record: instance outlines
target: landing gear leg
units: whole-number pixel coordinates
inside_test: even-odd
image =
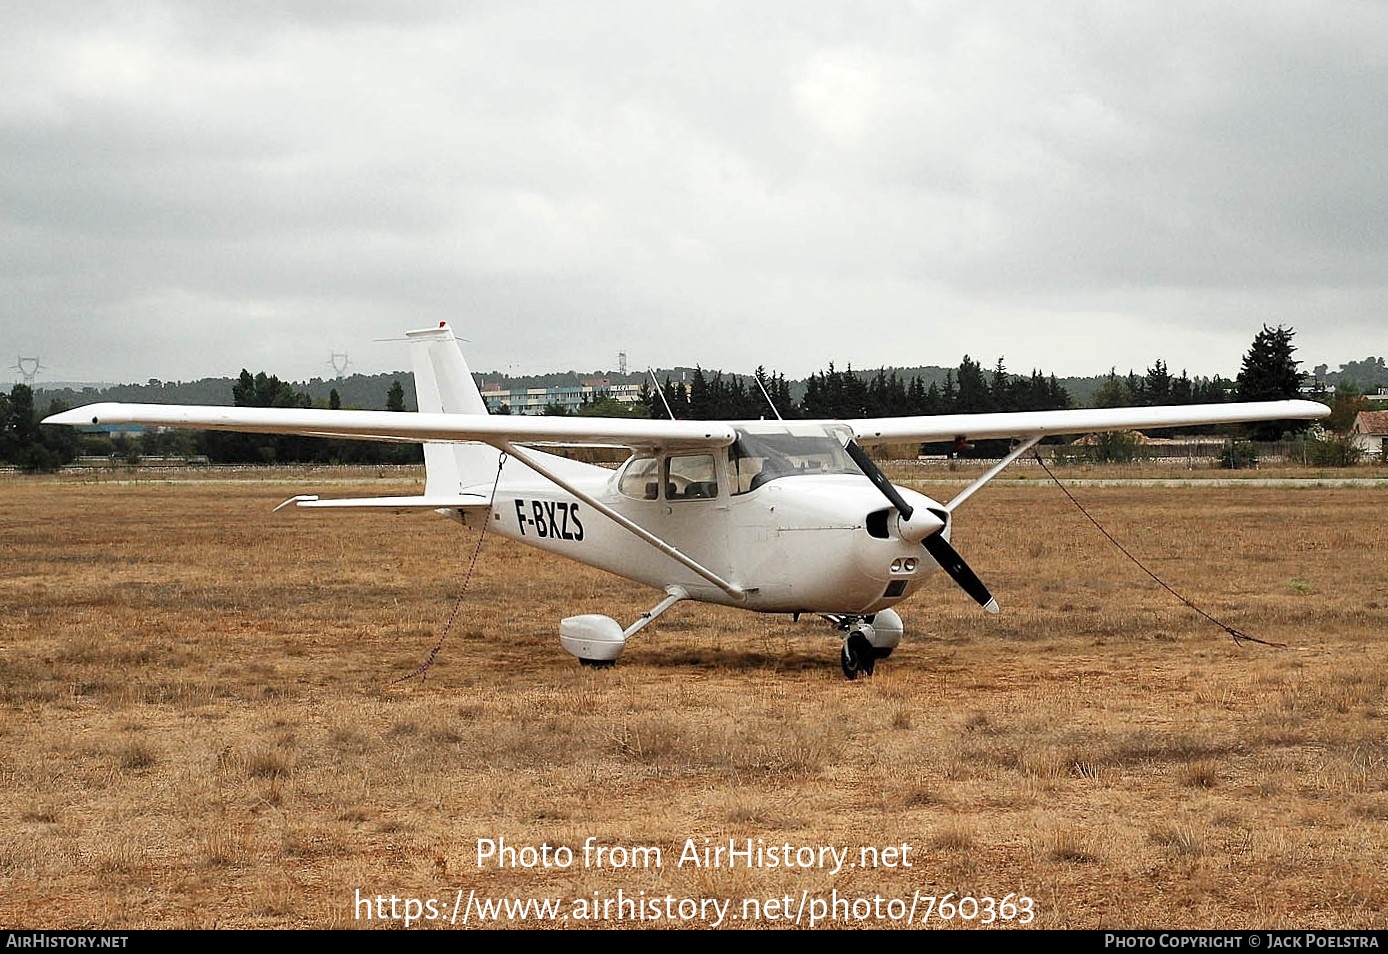
[[[560,626],[560,641],[565,651],[576,657],[583,666],[591,668],[611,668],[622,652],[628,639],[680,601],[688,598],[688,592],[678,585],[671,585],[666,588],[667,597],[650,610],[644,613],[631,625],[625,629],[615,620],[606,616],[589,614],[564,618]]]

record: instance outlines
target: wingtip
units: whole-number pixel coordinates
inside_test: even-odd
[[[991,598],[984,607],[987,612],[994,615],[998,614],[1000,611],[1000,607],[995,598]]]
[[[43,419],[41,423],[47,425],[79,425],[99,423],[97,415],[90,415],[88,408],[79,408],[64,411],[51,415]]]

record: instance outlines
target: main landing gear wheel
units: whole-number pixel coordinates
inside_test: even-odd
[[[609,669],[614,667],[616,660],[614,659],[605,660],[599,659],[579,658],[580,663],[584,668],[601,669]]]
[[[845,677],[850,680],[856,679],[861,675],[872,677],[877,656],[873,646],[863,634],[854,632],[844,640],[841,656],[842,669]]]

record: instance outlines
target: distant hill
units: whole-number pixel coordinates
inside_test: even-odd
[[[1327,365],[1317,365],[1312,371],[1313,377],[1319,382],[1327,386],[1336,387],[1343,383],[1351,383],[1364,392],[1373,392],[1380,388],[1388,387],[1388,365],[1383,357],[1369,356],[1362,360],[1349,362],[1341,365],[1338,372],[1330,372]]]
[[[105,401],[166,404],[231,405],[234,378],[207,378],[189,382],[161,382],[154,378],[145,384],[50,388],[36,387],[36,406],[46,409],[55,400],[70,407]],[[307,382],[292,382],[294,388],[309,395],[316,405],[328,407],[331,390],[337,389],[343,407],[376,410],[385,410],[387,393],[397,379],[405,390],[407,410],[416,410],[412,373],[403,371],[370,375],[355,374],[336,379],[313,378]]]

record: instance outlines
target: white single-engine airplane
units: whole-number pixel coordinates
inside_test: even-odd
[[[949,542],[953,511],[1010,463],[1046,435],[1178,426],[1325,417],[1330,409],[1308,401],[952,415],[861,420],[711,422],[489,415],[452,331],[445,324],[409,333],[420,413],[100,403],[50,416],[45,424],[133,424],[338,438],[424,443],[426,483],[423,495],[329,500],[304,495],[285,502],[308,508],[424,508],[663,590],[665,597],[626,627],[610,617],[590,614],[565,618],[559,626],[562,647],[587,665],[611,665],[637,632],[683,599],[710,602],[761,612],[821,615],[842,634],[841,663],[848,679],[873,672],[876,661],[889,655],[903,636],[902,618],[890,607],[912,596],[938,566],[989,612],[997,613],[998,603]],[[885,443],[976,440],[1018,438],[1016,449],[947,503],[892,485],[861,448]],[[535,450],[535,446],[626,446],[632,455],[616,472]]]

